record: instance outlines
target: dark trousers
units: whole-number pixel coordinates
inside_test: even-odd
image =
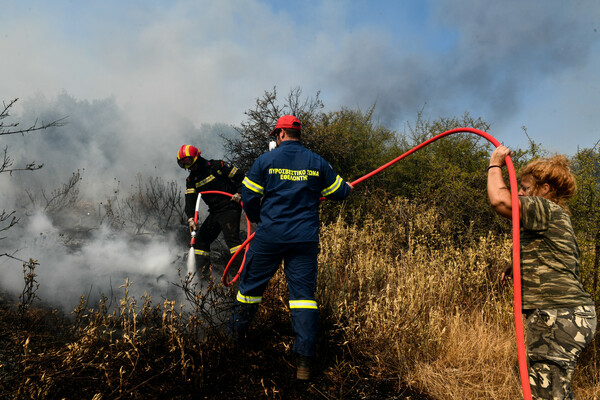
[[[284,244],[271,242],[255,238],[249,247],[244,268],[241,277],[237,301],[230,319],[228,329],[233,335],[239,335],[246,332],[262,298],[263,293],[269,281],[273,276],[283,260],[288,285],[292,327],[296,337],[293,348],[294,353],[312,357],[315,353],[316,341],[319,325],[319,314],[314,295],[316,290],[317,278],[317,259],[319,247],[317,242],[308,242]]]
[[[210,264],[210,244],[215,241],[222,231],[225,241],[229,249],[230,254],[233,254],[241,244],[239,232],[240,226],[241,208],[236,209],[230,209],[219,212],[211,212],[198,229],[196,239],[195,249],[196,261],[199,270],[201,271]]]

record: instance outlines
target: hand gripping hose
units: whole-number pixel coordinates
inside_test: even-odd
[[[509,175],[512,204],[512,223],[513,249],[512,253],[513,265],[514,299],[514,320],[516,332],[516,336],[518,360],[521,384],[524,400],[532,400],[527,367],[522,316],[521,284],[520,263],[520,239],[519,202],[516,175],[511,158],[508,155],[505,160]],[[353,186],[371,177],[384,170],[406,157],[441,138],[457,133],[472,133],[480,136],[486,139],[496,147],[500,146],[500,142],[486,132],[472,128],[464,127],[446,131],[424,142],[403,154],[351,183]],[[248,245],[254,236],[254,233],[250,235],[233,255],[226,268],[223,278],[223,282],[228,285],[234,282],[242,271],[244,263],[237,274],[232,281],[227,284],[225,276],[230,265],[242,249]]]
[[[242,270],[246,255],[244,255],[240,269],[234,277],[232,281],[228,282],[225,280],[232,261],[236,257],[240,250],[245,248],[249,240],[247,239],[238,249],[228,263],[223,276],[222,281],[227,287],[238,278]],[[188,255],[188,261],[187,265],[189,274],[195,272],[195,260],[194,247],[196,235],[196,231],[193,231],[191,235],[190,251]],[[202,193],[203,194],[218,194],[230,197],[234,196],[230,193],[221,191],[204,191],[198,193],[195,209],[194,220],[196,227],[198,222],[199,206]],[[253,237],[250,232],[251,230],[251,222],[246,218],[247,226],[247,238]],[[240,206],[244,205],[240,201]]]

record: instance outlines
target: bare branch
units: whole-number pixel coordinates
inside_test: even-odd
[[[24,263],[28,261],[26,261],[24,260],[14,256],[12,254],[6,253],[2,253],[4,254],[0,254],[0,257],[7,257]]]
[[[3,102],[3,107],[0,113],[0,135],[24,134],[36,131],[43,130],[53,127],[61,127],[65,125],[67,117],[64,117],[45,124],[42,120],[38,125],[38,120],[28,127],[23,129],[17,129],[19,125],[19,122],[14,123],[4,124],[2,120],[10,116],[9,111],[12,106],[18,101],[18,98],[7,103]]]
[[[0,173],[7,172],[12,175],[13,172],[20,171],[33,171],[42,168],[44,164],[37,164],[35,161],[27,164],[22,168],[11,168],[13,164],[13,159],[8,156],[8,148],[6,145],[3,152],[2,162],[0,165]]]
[[[60,127],[65,125],[66,116],[62,118],[46,123],[43,122],[39,123],[37,119],[33,124],[26,128],[22,129],[18,128],[19,122],[9,123],[3,121],[10,116],[10,110],[18,100],[18,97],[8,102],[2,102],[2,107],[0,107],[0,135],[23,134],[43,130],[54,127]],[[32,171],[40,169],[44,165],[33,161],[28,163],[23,167],[13,168],[13,160],[8,153],[8,146],[5,145],[0,166],[0,173],[7,172],[11,175],[17,171]],[[15,211],[9,211],[3,210],[0,214],[0,232],[7,231],[19,222],[19,218],[15,217]],[[67,186],[64,190],[69,191]],[[7,237],[0,237],[1,240]],[[0,256],[6,256],[6,253]],[[72,182],[72,186],[76,185]],[[59,197],[57,194],[55,197]]]
[[[17,224],[19,220],[20,219],[15,216],[15,211],[13,211],[7,212],[4,208],[0,214],[0,232],[5,231],[9,229],[13,226]],[[0,237],[0,240],[7,238],[5,237]]]

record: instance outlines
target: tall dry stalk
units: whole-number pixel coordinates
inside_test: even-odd
[[[500,291],[496,283],[496,273],[510,258],[510,239],[491,236],[476,238],[469,245],[458,247],[450,238],[449,228],[439,218],[435,210],[414,206],[403,200],[389,201],[382,213],[367,220],[360,226],[349,226],[340,221],[322,230],[322,245],[319,293],[320,301],[344,333],[345,339],[356,353],[369,360],[372,375],[416,386],[435,398],[514,399],[520,388],[515,370],[516,356],[511,322],[510,295]]]

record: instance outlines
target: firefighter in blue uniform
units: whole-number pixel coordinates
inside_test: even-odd
[[[295,116],[287,115],[280,118],[270,136],[275,136],[278,147],[272,151],[262,155],[257,159],[244,179],[242,189],[243,208],[250,221],[258,224],[254,238],[249,247],[244,268],[241,276],[237,300],[228,325],[229,333],[236,338],[242,337],[247,330],[269,280],[274,274],[283,259],[288,286],[292,326],[296,336],[293,349],[297,356],[297,378],[303,380],[310,379],[310,359],[315,355],[316,338],[319,325],[318,306],[314,296],[317,283],[317,257],[319,250],[319,206],[321,197],[336,200],[344,200],[349,194],[352,186],[343,180],[322,157],[306,149],[300,142],[301,123]]]
[[[222,231],[230,253],[234,254],[241,244],[239,233],[241,210],[241,185],[244,175],[239,169],[222,160],[207,160],[200,156],[201,152],[198,148],[188,145],[182,145],[178,153],[177,161],[180,167],[189,170],[189,175],[186,181],[185,204],[185,211],[188,221],[190,232],[198,230],[194,247],[197,267],[203,274],[207,275],[210,263],[210,246]],[[231,198],[225,195],[217,194],[202,194],[202,199],[208,207],[209,215],[203,222],[199,229],[194,221],[195,208],[198,194],[205,191],[220,191],[232,194]]]

